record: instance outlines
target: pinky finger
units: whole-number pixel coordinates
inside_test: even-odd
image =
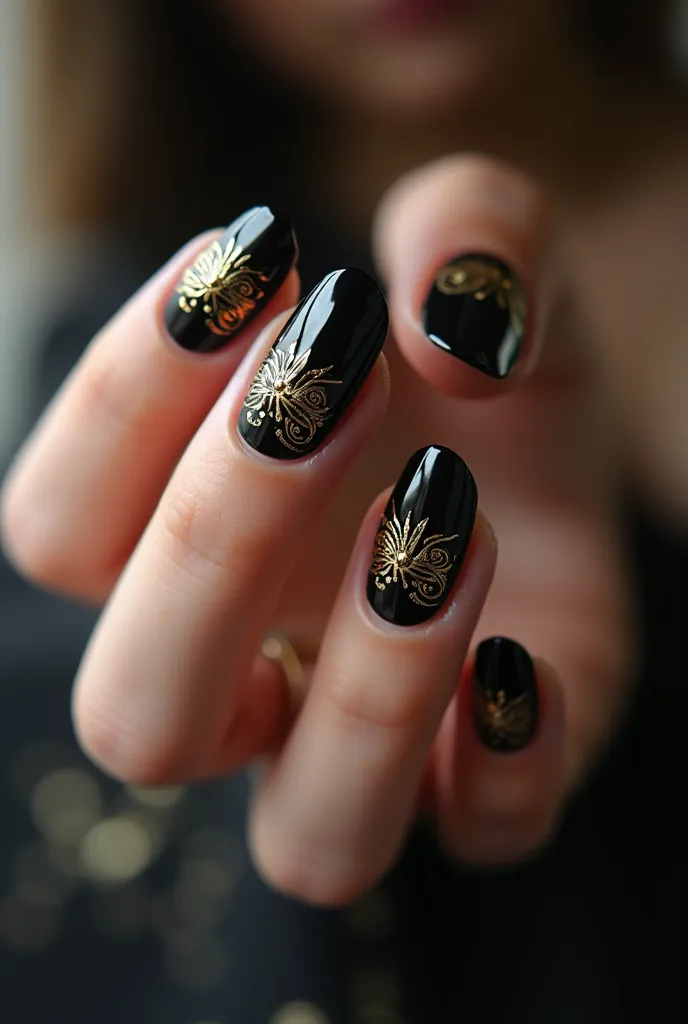
[[[444,719],[435,754],[437,810],[442,839],[451,853],[463,861],[480,865],[500,865],[522,861],[537,851],[548,839],[556,825],[565,783],[563,694],[553,669],[537,658],[534,662],[520,644],[497,636],[482,642],[462,678],[459,690]]]

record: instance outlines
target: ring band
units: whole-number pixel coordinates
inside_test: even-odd
[[[289,700],[293,710],[298,710],[302,704],[306,694],[306,674],[304,666],[304,659],[295,646],[287,637],[278,632],[271,631],[264,636],[261,645],[261,654],[268,660],[279,664],[282,670],[289,696]]]

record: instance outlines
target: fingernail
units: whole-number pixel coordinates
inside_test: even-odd
[[[473,711],[477,729],[482,740],[490,749],[500,752],[512,752],[521,749],[527,745],[535,731],[538,707],[538,696],[532,659],[526,650],[513,640],[497,637],[483,641],[477,648],[474,673],[473,700]]]
[[[361,269],[349,268],[331,273],[303,300],[284,328],[259,369],[246,398],[239,419],[239,431],[249,445],[264,455],[280,459],[296,459],[313,451],[321,445],[353,400],[371,370],[384,343],[388,328],[388,317],[386,301],[377,283]]]
[[[446,599],[460,570],[473,529],[477,505],[477,489],[472,475],[463,460],[449,448],[430,445],[419,450],[408,462],[397,483],[383,514],[375,540],[367,588],[367,599],[377,614],[393,624],[408,626],[422,623],[434,615]]]
[[[521,285],[512,270],[500,260],[482,253],[459,256],[440,269],[431,288],[422,311],[423,328],[432,342],[461,360],[493,377],[501,379],[508,375],[517,361],[525,332],[526,304]]]
[[[166,326],[172,338],[185,349],[200,353],[213,352],[230,342],[269,302],[284,281],[297,257],[297,248],[291,224],[267,207],[254,207],[232,222],[221,237],[209,245],[184,272],[167,304],[164,316]]]

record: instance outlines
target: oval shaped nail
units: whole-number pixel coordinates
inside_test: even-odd
[[[531,657],[521,645],[512,640],[502,637],[493,637],[482,642],[477,648],[475,661],[473,691],[473,712],[477,730],[484,744],[496,752],[513,752],[521,749],[528,744],[535,731],[538,708],[538,698],[534,667]]]
[[[477,489],[472,474],[461,458],[448,447],[430,446],[417,451],[406,465],[389,499],[375,539],[367,589],[367,599],[377,614],[391,623],[407,626],[422,623],[435,614],[446,600],[458,575],[472,534],[477,507]]]
[[[358,268],[348,268],[328,274],[301,303],[281,332],[257,373],[246,397],[239,419],[239,431],[249,445],[263,454],[278,459],[294,459],[309,454],[321,445],[354,399],[372,368],[383,346],[388,330],[387,304],[380,288],[371,276]]]
[[[277,292],[296,260],[298,252],[291,224],[283,217],[265,206],[250,209],[230,224],[222,236],[205,248],[183,274],[167,304],[164,317],[169,334],[182,348],[199,353],[213,352],[226,345],[261,312]]]
[[[526,305],[521,285],[513,271],[502,261],[486,254],[467,254],[455,258],[439,270],[426,299],[421,316],[425,332],[433,343],[457,358],[498,380],[508,376],[518,359],[525,331]]]

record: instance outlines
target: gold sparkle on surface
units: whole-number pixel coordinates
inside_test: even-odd
[[[473,708],[479,728],[494,741],[516,745],[523,741],[531,734],[533,727],[533,710],[528,694],[524,693],[511,701],[507,700],[505,693],[501,690],[495,694],[489,687],[482,691],[476,686],[473,696]]]
[[[510,275],[506,268],[477,256],[467,256],[459,258],[441,269],[436,278],[436,285],[439,291],[447,295],[471,295],[480,302],[492,296],[500,308],[508,309],[512,326],[516,334],[521,337],[524,331],[526,315],[526,304],[522,289],[517,280]]]
[[[447,585],[448,573],[452,567],[454,560],[444,545],[455,539],[457,535],[446,536],[435,534],[423,537],[430,518],[424,518],[412,530],[411,526],[412,510],[406,517],[403,526],[398,518],[393,503],[391,519],[383,514],[374,544],[371,569],[377,588],[383,592],[391,583],[400,584],[406,590],[411,601],[423,607],[435,607],[440,603]]]
[[[224,335],[235,332],[264,295],[260,286],[268,281],[267,277],[250,266],[250,254],[245,253],[235,238],[231,238],[223,249],[219,241],[215,241],[202,252],[184,274],[177,288],[179,308],[184,312],[191,315],[201,303],[207,328],[215,334]]]
[[[274,347],[267,355],[254,379],[244,403],[248,423],[254,427],[259,427],[267,417],[276,424],[275,435],[284,446],[294,451],[299,451],[309,444],[330,413],[325,385],[342,384],[339,380],[330,379],[326,375],[333,369],[332,365],[319,369],[306,370],[312,348],[297,356],[295,343],[286,351]]]

